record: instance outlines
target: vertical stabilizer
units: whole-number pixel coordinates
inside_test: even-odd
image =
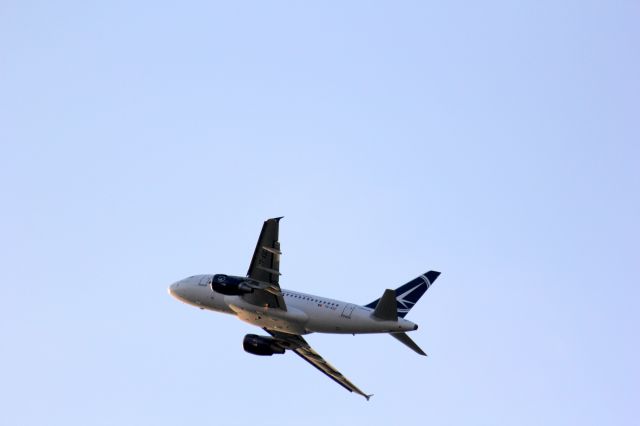
[[[427,290],[439,276],[441,272],[433,271],[429,271],[424,274],[419,276],[400,287],[395,290],[397,309],[397,317],[404,318],[407,314],[424,294]],[[382,298],[379,298],[365,306],[372,309],[377,309],[377,307]]]

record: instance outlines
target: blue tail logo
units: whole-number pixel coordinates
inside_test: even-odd
[[[427,290],[439,276],[441,272],[433,271],[429,271],[424,274],[408,282],[395,290],[396,296],[398,317],[404,318],[407,314],[424,294]],[[380,299],[377,299],[365,306],[369,308],[375,309]]]

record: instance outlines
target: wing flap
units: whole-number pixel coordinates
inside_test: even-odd
[[[304,355],[297,350],[294,350],[294,354],[295,353],[311,365],[326,375],[341,386],[348,390],[348,391],[352,392],[352,389],[348,386],[337,379],[331,375],[326,373],[325,371],[309,359]],[[367,395],[364,396],[367,397]]]

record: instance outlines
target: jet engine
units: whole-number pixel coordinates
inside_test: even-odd
[[[256,355],[263,356],[270,356],[274,354],[285,354],[285,349],[276,342],[276,340],[270,337],[251,334],[245,336],[243,343],[243,347],[246,352]]]
[[[226,295],[241,295],[254,292],[254,288],[250,284],[246,282],[246,278],[241,277],[229,276],[222,274],[218,274],[213,276],[210,286],[213,291]]]

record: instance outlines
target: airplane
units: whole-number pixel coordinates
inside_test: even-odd
[[[246,276],[219,274],[194,275],[170,284],[169,294],[182,302],[203,309],[234,315],[244,322],[263,328],[270,336],[247,334],[244,338],[243,347],[246,352],[256,355],[269,356],[292,351],[349,391],[363,396],[368,400],[372,395],[363,392],[317,353],[302,336],[312,333],[354,334],[375,333],[387,333],[424,357],[426,353],[405,333],[419,329],[418,325],[406,319],[406,315],[438,277],[441,272],[429,271],[394,290],[386,289],[381,297],[364,306],[339,300],[283,289],[279,286],[280,260],[279,223],[282,217],[265,220],[258,239],[250,265]]]

